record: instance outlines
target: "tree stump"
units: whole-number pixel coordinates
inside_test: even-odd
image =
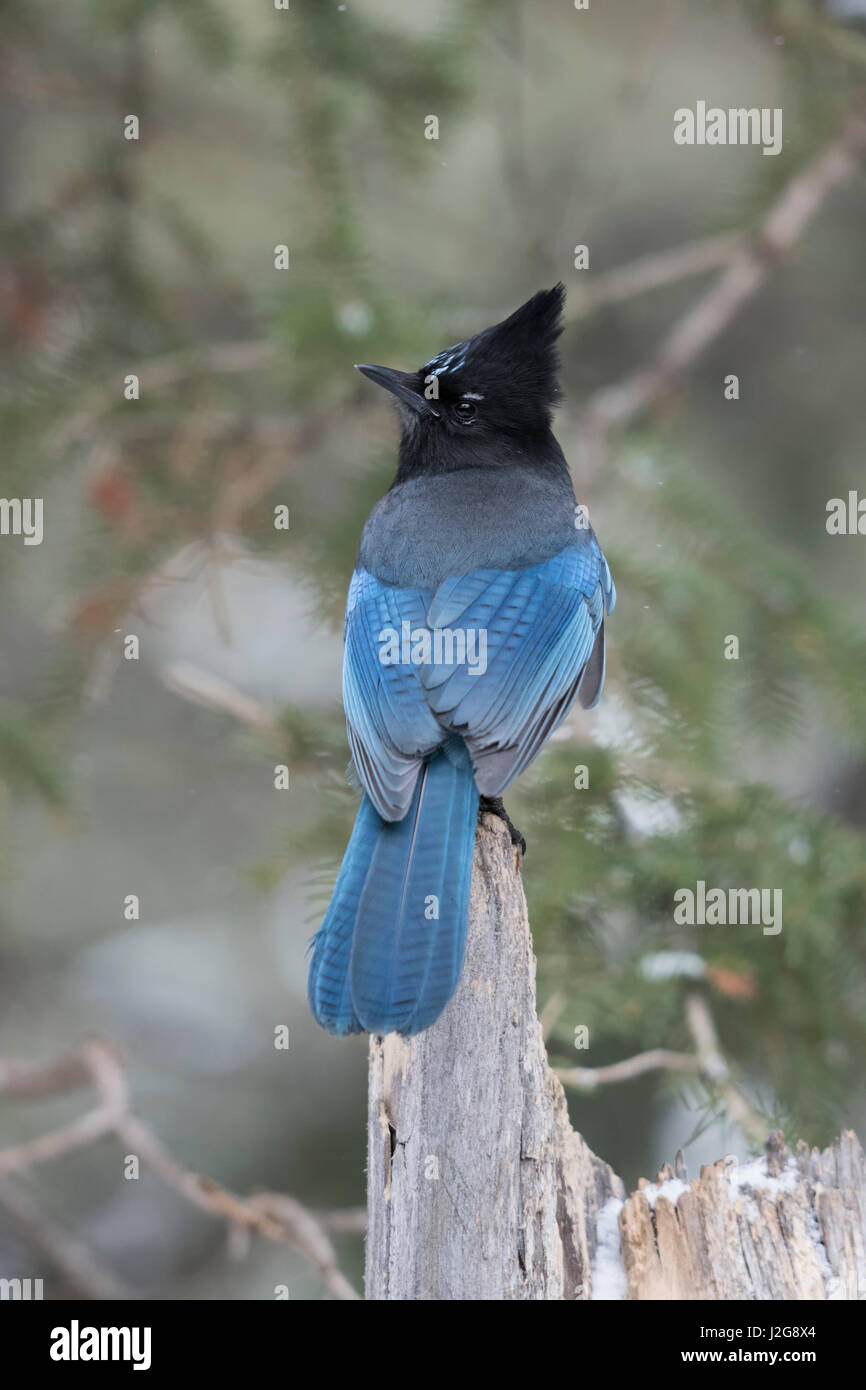
[[[823,1154],[802,1145],[793,1159],[778,1134],[770,1137],[765,1157],[741,1168],[726,1159],[705,1167],[690,1185],[680,1160],[627,1198],[623,1183],[570,1126],[563,1087],[549,1066],[536,1009],[535,966],[525,899],[508,832],[498,818],[484,816],[477,833],[465,964],[457,991],[435,1026],[409,1040],[394,1034],[370,1040],[368,1128],[368,1230],[366,1252],[366,1298],[379,1300],[748,1299],[854,1299],[866,1296],[866,1164],[858,1140],[849,1131]]]

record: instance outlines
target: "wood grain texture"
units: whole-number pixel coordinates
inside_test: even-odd
[[[739,1169],[730,1159],[705,1166],[690,1184],[681,1158],[627,1198],[622,1182],[570,1126],[562,1084],[549,1067],[536,1008],[534,958],[524,895],[507,829],[494,816],[483,816],[476,839],[466,958],[458,990],[435,1025],[413,1039],[371,1037],[369,1053],[367,1298],[378,1300],[560,1300],[618,1296],[636,1300],[855,1299],[866,1297],[866,1160],[854,1133],[846,1132],[824,1153],[801,1146],[792,1157],[778,1132],[770,1136],[763,1158]],[[604,1246],[605,1280],[592,1273],[599,1245],[598,1222],[602,1208],[614,1238]],[[616,1250],[615,1213],[621,1246]]]
[[[689,1184],[677,1183],[667,1188],[643,1183],[627,1200],[619,1219],[628,1298],[722,1301],[735,1299],[790,1300],[860,1299],[866,1296],[866,1160],[855,1134],[847,1130],[823,1153],[801,1143],[795,1155],[790,1154],[779,1131],[768,1137],[764,1158],[741,1168],[730,1159],[702,1167],[700,1178]],[[671,1183],[670,1169],[658,1174],[662,1184]]]
[[[408,1041],[393,1033],[370,1041],[366,1298],[438,1300],[570,1299],[588,1297],[598,1209],[610,1196],[624,1196],[621,1182],[570,1127],[562,1085],[549,1069],[535,1002],[535,967],[524,895],[508,833],[500,820],[485,815],[477,833],[465,964],[458,989],[436,1025]]]

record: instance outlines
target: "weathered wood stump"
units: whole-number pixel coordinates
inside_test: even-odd
[[[765,1157],[741,1168],[726,1160],[703,1167],[700,1178],[689,1184],[681,1162],[627,1198],[622,1182],[571,1127],[562,1085],[549,1067],[535,1004],[535,966],[524,894],[507,831],[499,820],[487,815],[478,826],[465,967],[456,993],[436,1025],[415,1038],[370,1038],[366,1298],[396,1300],[551,1300],[620,1297],[632,1299],[854,1299],[866,1296],[866,1163],[858,1141],[850,1131],[823,1153],[802,1146],[792,1159],[778,1134],[770,1137]]]

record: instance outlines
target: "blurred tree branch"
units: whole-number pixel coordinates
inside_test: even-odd
[[[689,990],[684,1001],[686,1022],[694,1044],[694,1053],[674,1051],[666,1048],[650,1049],[617,1062],[595,1068],[585,1067],[553,1068],[563,1084],[586,1092],[593,1092],[602,1086],[627,1082],[653,1071],[699,1074],[716,1091],[730,1119],[753,1144],[762,1145],[766,1136],[766,1125],[755,1112],[730,1078],[730,1068],[722,1052],[717,1030],[707,1001],[698,990]]]
[[[175,352],[146,362],[138,370],[140,389],[145,392],[161,390],[202,374],[234,374],[260,371],[275,364],[279,360],[280,350],[277,344],[266,340],[217,343],[205,350]],[[119,397],[122,381],[118,380],[108,387],[102,386],[93,393],[91,399],[72,415],[63,421],[54,434],[51,442],[53,450],[60,451],[76,439],[90,434],[97,416],[114,406]]]
[[[628,425],[660,401],[764,285],[779,262],[801,238],[807,226],[833,191],[851,177],[866,148],[866,120],[852,115],[836,138],[804,169],[792,178],[762,221],[755,236],[745,241],[718,282],[674,325],[650,361],[618,382],[595,392],[586,405],[578,438],[581,476],[598,471],[604,460],[611,433]],[[619,272],[621,285],[630,281],[635,294],[659,273],[657,257],[655,268],[645,260]],[[681,277],[674,272],[678,257],[686,275],[697,254],[693,243],[662,263],[669,280]]]
[[[654,1070],[695,1072],[699,1070],[700,1064],[696,1056],[663,1048],[648,1050],[618,1062],[594,1068],[587,1067],[553,1068],[563,1084],[585,1091],[594,1091],[600,1086],[629,1081]]]
[[[73,1121],[24,1144],[0,1150],[0,1181],[112,1134],[133,1154],[149,1165],[161,1180],[197,1208],[227,1222],[238,1250],[237,1235],[258,1233],[271,1241],[286,1241],[316,1268],[330,1294],[338,1300],[356,1300],[360,1297],[340,1270],[327,1229],[357,1231],[357,1213],[334,1213],[322,1220],[286,1194],[264,1192],[242,1199],[212,1179],[186,1170],[135,1112],[120,1055],[108,1041],[94,1036],[60,1059],[43,1065],[0,1059],[0,1093],[24,1099],[62,1094],[88,1086],[95,1088],[100,1103]],[[50,1253],[51,1240],[44,1238],[41,1247]],[[5,1201],[5,1188],[0,1189],[0,1202]]]
[[[613,270],[596,275],[570,297],[566,311],[567,318],[582,318],[608,305],[626,301],[636,296],[728,264],[744,251],[748,241],[746,234],[729,232],[702,238],[671,249],[646,255]]]
[[[84,1297],[101,1301],[126,1300],[135,1296],[114,1272],[107,1271],[89,1248],[44,1209],[22,1180],[0,1179],[0,1211],[6,1214],[28,1242],[43,1253],[71,1290]]]

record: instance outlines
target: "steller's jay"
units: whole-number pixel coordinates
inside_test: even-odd
[[[500,814],[522,846],[502,806],[501,794],[530,763],[577,698],[585,709],[596,705],[605,678],[604,616],[614,608],[615,590],[605,558],[575,498],[565,458],[551,430],[551,410],[558,396],[556,347],[565,292],[561,284],[533,296],[507,319],[442,352],[414,374],[362,364],[358,370],[396,396],[402,425],[397,476],[365,524],[347,602],[343,694],[351,756],[364,794],[328,910],[313,945],[308,990],[313,1016],[332,1033],[417,1033],[435,1022],[457,985],[464,954],[476,822],[480,808]]]

